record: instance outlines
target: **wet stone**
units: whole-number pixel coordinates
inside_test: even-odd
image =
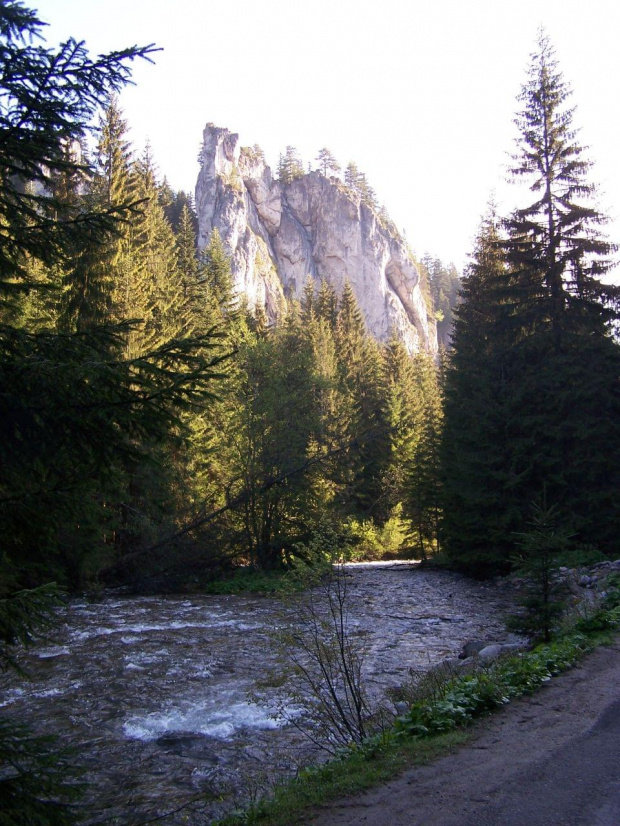
[[[216,765],[222,761],[214,750],[212,741],[208,737],[190,734],[168,734],[157,739],[155,743],[158,747],[163,749],[168,753],[176,754],[183,757],[194,757],[204,763],[208,763],[212,765]]]
[[[109,597],[95,603],[75,600],[59,613],[60,627],[51,640],[20,655],[20,664],[30,676],[27,681],[10,674],[2,676],[0,705],[5,715],[30,725],[38,734],[56,734],[60,744],[75,747],[88,790],[83,806],[87,824],[126,823],[164,815],[201,793],[206,800],[165,820],[166,824],[207,824],[234,801],[250,797],[283,773],[291,773],[320,756],[309,740],[277,712],[279,664],[274,633],[286,620],[286,614],[276,599],[253,596],[143,597]],[[371,700],[381,702],[387,689],[407,680],[409,669],[427,668],[459,653],[466,641],[511,642],[503,623],[507,597],[500,587],[476,583],[446,572],[421,570],[413,565],[389,563],[348,565],[347,589],[351,629],[365,650],[364,671]]]

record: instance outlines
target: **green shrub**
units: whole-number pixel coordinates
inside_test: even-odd
[[[614,590],[606,595],[601,602],[601,607],[605,610],[609,610],[614,609],[620,607],[620,591]]]
[[[225,595],[244,593],[280,593],[286,586],[286,573],[282,571],[264,572],[246,567],[237,569],[226,577],[211,581],[202,586],[201,591],[208,594]]]
[[[560,524],[558,508],[554,506],[547,506],[543,498],[542,502],[533,503],[531,517],[528,523],[529,529],[518,535],[519,556],[513,560],[514,570],[526,579],[519,599],[521,610],[510,617],[507,624],[511,629],[535,639],[548,643],[559,626],[565,608],[566,584],[557,576],[560,554],[565,553],[572,535],[565,525]]]
[[[397,557],[401,555],[408,536],[408,528],[401,516],[402,506],[398,505],[393,511],[389,519],[381,526],[376,525],[372,519],[358,519],[351,517],[347,522],[347,528],[350,535],[351,546],[348,558],[353,561],[374,560]]]
[[[575,629],[582,633],[587,634],[610,630],[617,625],[611,613],[602,608],[597,610],[590,616],[582,618],[575,623]],[[613,596],[619,596],[615,592]]]
[[[569,637],[540,647],[534,651],[500,660],[488,669],[479,673],[455,678],[447,683],[442,697],[430,701],[420,700],[396,723],[398,733],[421,737],[452,730],[471,723],[477,718],[499,707],[514,698],[533,691],[553,676],[571,667],[591,647],[584,634],[574,634]]]

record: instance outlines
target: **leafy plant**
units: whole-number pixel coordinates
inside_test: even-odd
[[[590,615],[577,621],[575,625],[575,629],[580,632],[587,634],[597,632],[610,630],[614,628],[617,623],[612,614],[603,608],[599,608]]]
[[[373,560],[396,557],[401,553],[409,532],[408,526],[402,517],[402,505],[398,504],[393,510],[389,517],[382,526],[377,525],[372,519],[360,519],[352,517],[347,521],[346,526],[351,536],[351,549],[348,555],[349,560]]]
[[[459,667],[446,664],[430,669],[409,669],[409,678],[403,685],[388,690],[388,696],[395,703],[406,703],[411,706],[421,702],[433,702],[444,698],[452,681],[459,676]]]
[[[620,591],[614,590],[609,593],[602,599],[601,603],[601,607],[606,610],[613,609],[620,607]]]
[[[614,571],[605,578],[604,586],[606,591],[606,594],[601,601],[600,607],[609,611],[620,607],[620,572]]]
[[[397,721],[396,728],[401,734],[422,737],[451,730],[469,724],[478,717],[485,714],[519,696],[533,691],[556,674],[569,668],[591,647],[584,634],[574,634],[569,637],[540,647],[536,651],[501,660],[485,671],[453,679],[443,686],[440,696],[430,700],[422,699],[415,703],[410,710]]]
[[[282,571],[276,571],[266,572],[253,570],[247,567],[235,569],[230,576],[217,579],[206,583],[199,589],[204,593],[225,595],[243,593],[269,593],[276,594],[288,588],[288,584],[286,580],[286,573]]]

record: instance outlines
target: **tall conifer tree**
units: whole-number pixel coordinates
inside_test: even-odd
[[[351,501],[360,511],[371,512],[384,499],[381,481],[389,455],[389,443],[387,439],[381,400],[381,357],[378,343],[368,335],[363,315],[350,283],[346,281],[340,300],[335,331],[341,381],[349,406],[347,413],[351,427],[349,438],[358,440],[355,452],[350,452],[349,463]]]
[[[390,456],[384,475],[384,486],[386,490],[386,507],[389,511],[409,496],[408,472],[414,461],[420,436],[422,419],[422,401],[416,382],[413,360],[401,340],[393,337],[383,350],[382,404],[385,424],[388,429],[388,438],[390,446]]]
[[[327,323],[333,332],[335,330],[338,314],[338,299],[335,291],[324,277],[323,277],[316,297],[315,306],[317,315]]]
[[[620,350],[610,334],[610,322],[617,318],[617,302],[620,290],[599,280],[609,270],[614,247],[599,230],[607,221],[594,205],[595,188],[587,178],[591,167],[573,124],[574,109],[567,106],[571,92],[561,74],[549,39],[542,31],[520,99],[523,107],[516,120],[521,133],[513,174],[527,181],[536,197],[533,203],[514,212],[507,222],[506,255],[518,286],[526,282],[514,311],[515,327],[526,333],[514,353],[515,391],[511,424],[508,432],[513,448],[513,472],[523,481],[515,488],[530,499],[545,493],[548,501],[558,506],[562,517],[582,542],[590,542],[611,552],[620,521],[620,506],[614,491],[618,491],[620,458]]]
[[[442,512],[442,492],[440,468],[440,453],[443,430],[443,402],[440,385],[440,372],[431,355],[417,352],[413,359],[413,373],[418,399],[415,447],[413,454],[405,463],[406,481],[406,493],[403,504],[403,515],[408,518],[415,550],[423,558],[439,549],[439,531]]]
[[[512,533],[520,526],[519,513],[510,509],[505,491],[511,482],[511,465],[506,446],[505,421],[513,341],[509,335],[511,308],[511,280],[501,247],[501,238],[495,211],[492,207],[482,223],[471,262],[465,271],[455,318],[452,342],[445,375],[444,429],[441,449],[443,492],[442,538],[453,562],[475,573],[491,568],[500,560],[507,560],[512,546]]]
[[[524,292],[520,300],[519,315],[533,321],[538,335],[542,324],[548,324],[556,351],[562,348],[564,335],[579,332],[602,334],[614,312],[609,302],[617,299],[620,289],[602,284],[600,277],[609,270],[614,247],[598,230],[608,219],[592,204],[595,188],[586,177],[592,166],[578,141],[573,122],[574,109],[568,106],[571,91],[559,70],[554,51],[546,34],[541,30],[525,84],[519,97],[523,107],[514,120],[521,133],[512,173],[515,178],[524,180],[536,197],[533,203],[516,210],[505,224],[509,236],[505,246],[508,259],[516,275],[524,278],[532,293]]]
[[[567,107],[569,93],[545,33],[541,34],[520,99],[523,108],[515,119],[521,134],[513,174],[529,184],[536,200],[515,212],[504,222],[505,238],[482,238],[472,272],[466,280],[455,329],[455,351],[448,375],[444,467],[446,480],[445,531],[449,552],[466,567],[489,571],[508,564],[516,544],[515,532],[523,529],[532,502],[544,495],[579,539],[611,552],[620,523],[620,509],[615,492],[620,484],[620,351],[610,332],[619,290],[599,281],[610,265],[613,247],[599,231],[605,217],[591,204],[594,189],[586,177],[590,168],[573,126],[573,110]],[[476,362],[485,369],[475,387]]]

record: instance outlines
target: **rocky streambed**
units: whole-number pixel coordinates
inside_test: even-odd
[[[77,760],[86,770],[87,794],[83,804],[87,823],[141,824],[178,809],[162,822],[169,824],[207,824],[224,809],[258,794],[275,778],[317,758],[313,745],[290,723],[296,708],[282,709],[278,652],[274,632],[288,621],[286,611],[274,598],[251,596],[123,597],[108,595],[95,602],[74,600],[59,612],[60,623],[51,640],[20,654],[20,663],[30,677],[26,680],[7,674],[2,681],[1,713],[29,724],[37,733],[58,735],[59,743],[77,748]],[[446,572],[423,570],[409,563],[347,565],[347,601],[351,634],[364,644],[364,676],[371,696],[378,700],[388,688],[403,683],[410,668],[426,668],[457,654],[467,640],[507,641],[503,618],[510,595],[497,585],[476,583]]]

